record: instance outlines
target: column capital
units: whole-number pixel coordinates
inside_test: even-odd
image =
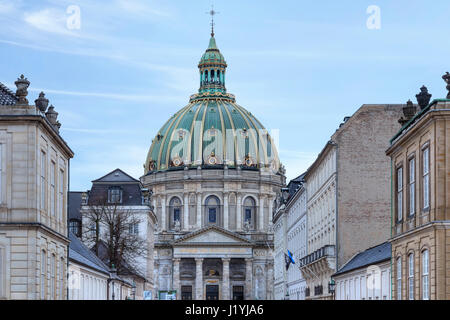
[[[244,258],[244,259],[246,263],[250,263],[254,261],[254,258]]]
[[[194,258],[196,262],[196,263],[203,262],[204,258]]]
[[[229,263],[231,259],[232,258],[221,258],[222,262],[226,262]]]
[[[179,263],[181,260],[182,259],[178,257],[174,257],[173,260],[174,262]]]

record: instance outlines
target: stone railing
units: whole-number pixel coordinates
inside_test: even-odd
[[[335,246],[333,245],[327,245],[306,256],[300,259],[299,262],[300,267],[306,265],[310,264],[324,257],[334,257],[335,255]]]

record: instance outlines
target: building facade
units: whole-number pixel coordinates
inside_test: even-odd
[[[70,214],[69,227],[72,232],[80,237],[89,248],[94,248],[92,233],[96,232],[97,225],[94,223],[97,212],[103,210],[103,214],[121,214],[124,218],[121,227],[128,229],[121,231],[123,235],[129,232],[137,239],[142,240],[142,244],[148,248],[142,255],[135,251],[133,261],[123,261],[123,266],[116,272],[119,278],[135,287],[133,298],[139,300],[143,299],[144,291],[152,291],[154,285],[153,281],[154,237],[155,227],[157,220],[150,204],[148,190],[143,188],[140,182],[118,168],[100,178],[93,181],[91,189],[84,193],[76,192],[71,192],[69,197],[72,201],[69,207]],[[102,220],[98,225],[100,242],[98,246],[98,256],[106,265],[111,266],[108,251],[108,246],[105,244],[109,226],[107,222]]]
[[[305,256],[307,252],[307,214],[306,202],[307,204],[306,190],[303,185],[304,181],[304,173],[298,177],[290,181],[285,191],[287,197],[274,213],[273,219],[274,231],[274,267],[275,271],[274,284],[274,298],[277,300],[304,300],[305,296],[306,282],[296,263],[292,264],[286,269],[286,255],[288,250],[293,254],[294,262]]]
[[[350,260],[336,273],[332,276],[335,281],[335,300],[391,300],[391,245],[388,241],[382,244],[366,250],[357,254]]]
[[[48,107],[48,99],[41,93],[33,106],[27,100],[29,82],[23,75],[15,82],[17,89],[15,94],[0,83],[0,299],[26,299],[33,300],[42,299],[63,300],[67,298],[67,250],[69,242],[67,231],[67,199],[69,168],[69,160],[75,155],[59,134],[60,124],[53,106]]]
[[[450,260],[450,211],[449,207],[450,197],[448,190],[450,183],[449,170],[450,142],[450,92],[446,99],[438,99],[429,103],[431,96],[423,86],[417,97],[420,109],[410,105],[404,111],[403,125],[399,132],[392,138],[391,144],[386,153],[391,158],[392,170],[392,226],[391,230],[393,299],[398,300],[446,300],[450,299],[450,284],[449,280]],[[443,78],[448,83],[446,88],[450,90],[450,76],[448,72]]]
[[[307,172],[305,176],[307,195],[307,246],[308,254],[300,260],[300,267],[307,281],[306,299],[332,299],[333,296],[328,287],[332,275],[356,254],[389,238],[389,215],[390,209],[389,192],[390,188],[389,177],[390,163],[383,151],[389,144],[390,135],[398,130],[399,125],[397,121],[404,105],[364,105],[350,117],[346,117]]]
[[[237,104],[234,95],[227,93],[225,88],[226,62],[216,45],[215,37],[212,32],[209,46],[199,63],[200,79],[200,88],[197,94],[191,96],[189,104],[170,118],[157,134],[151,145],[145,165],[145,175],[141,178],[142,184],[153,192],[153,205],[159,221],[155,241],[154,297],[160,292],[176,291],[176,299],[218,300],[255,299],[273,299],[273,235],[271,223],[273,203],[280,189],[285,183],[283,168],[279,164],[276,149],[268,132],[250,112]]]

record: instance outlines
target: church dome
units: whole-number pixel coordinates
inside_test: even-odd
[[[237,167],[257,170],[263,168],[270,168],[278,173],[279,163],[276,149],[270,136],[262,124],[248,111],[236,103],[235,96],[226,92],[225,84],[226,64],[224,57],[217,47],[215,39],[212,32],[208,48],[202,57],[198,65],[200,73],[200,87],[197,94],[192,95],[188,105],[181,109],[170,118],[157,133],[153,140],[144,165],[145,169],[145,174],[160,171],[202,167],[204,168]]]

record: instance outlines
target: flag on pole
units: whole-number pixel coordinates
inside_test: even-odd
[[[287,251],[288,253],[286,254],[285,252],[285,260],[286,266],[286,270],[288,270],[291,263],[294,264],[295,264],[295,262],[292,254],[288,249]]]

